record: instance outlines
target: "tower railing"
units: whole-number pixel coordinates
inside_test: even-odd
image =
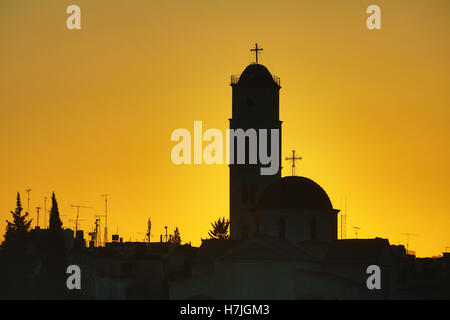
[[[231,75],[231,84],[234,85],[232,84],[237,84],[239,81],[240,76],[238,75]]]
[[[279,86],[280,86],[280,77],[276,76],[272,76],[275,83]]]
[[[231,80],[230,84],[234,85],[238,83],[240,78],[240,76],[238,75],[231,75]],[[280,77],[276,76],[272,76],[274,82],[279,86],[280,86]]]

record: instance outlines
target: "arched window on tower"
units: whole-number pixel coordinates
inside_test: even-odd
[[[316,219],[314,216],[310,221],[310,238],[311,240],[315,240],[316,239],[317,229]]]
[[[286,222],[284,218],[280,218],[279,221],[279,230],[278,234],[279,238],[284,239],[285,239],[286,233]]]

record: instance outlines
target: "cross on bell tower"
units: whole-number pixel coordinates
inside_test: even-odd
[[[255,52],[256,60],[256,64],[258,64],[258,51],[263,51],[263,48],[259,48],[257,43],[255,43],[255,48],[249,50],[252,52]]]
[[[294,176],[295,176],[295,161],[298,160],[302,160],[302,157],[296,157],[295,152],[295,150],[292,150],[292,157],[286,157],[286,160],[291,161],[292,161],[291,175]]]

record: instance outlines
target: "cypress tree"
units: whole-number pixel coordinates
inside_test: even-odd
[[[52,194],[52,206],[49,219],[49,228],[50,230],[55,231],[62,230],[62,221],[61,221],[57,202],[54,191]]]

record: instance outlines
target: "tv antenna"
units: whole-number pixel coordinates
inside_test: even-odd
[[[408,253],[409,250],[409,242],[410,236],[419,236],[418,234],[408,233],[402,233],[402,235],[406,235],[407,237],[407,245],[406,249]]]
[[[70,220],[70,222],[75,222],[75,235],[78,230],[78,222],[80,221],[84,221],[79,219],[79,212],[80,208],[92,208],[92,207],[77,205],[72,205],[72,207],[77,208],[77,215],[75,220]]]
[[[46,215],[47,209],[46,207],[47,197],[44,197],[44,223],[43,227],[45,230],[46,226]]]
[[[98,218],[97,217],[94,224],[95,226],[93,232],[91,232],[88,234],[91,238],[91,241],[93,241],[95,247],[97,247],[99,243],[98,235],[98,231],[100,226],[100,219]]]
[[[28,206],[27,204],[28,208],[28,213],[32,213],[30,211],[30,195],[31,189],[28,189],[26,190],[27,194],[27,198]]]
[[[165,226],[165,242],[168,242],[168,226]]]
[[[347,197],[345,197],[345,204],[344,209],[341,213],[340,220],[341,218],[341,239],[345,239],[346,237],[346,228],[347,210]],[[342,207],[342,198],[341,200],[341,209]]]
[[[148,220],[147,231],[145,235],[146,237],[145,236],[145,240],[149,245],[151,241],[151,239],[150,239],[152,235],[151,234],[151,219],[149,218]]]
[[[104,235],[104,239],[105,245],[108,240],[107,222],[107,211],[108,197],[112,194],[102,194],[102,196],[105,200],[105,218]]]
[[[95,215],[96,220],[98,220],[98,227],[101,231],[101,218],[106,216],[104,215]],[[98,243],[97,246],[101,246],[102,245],[101,238],[101,233],[98,233],[97,236]],[[106,247],[106,240],[104,244]]]
[[[37,214],[37,221],[36,226],[39,227],[39,212],[41,208],[42,207],[37,206],[36,208]]]
[[[362,228],[355,226],[353,228],[355,231],[355,238],[358,239],[358,231]]]

